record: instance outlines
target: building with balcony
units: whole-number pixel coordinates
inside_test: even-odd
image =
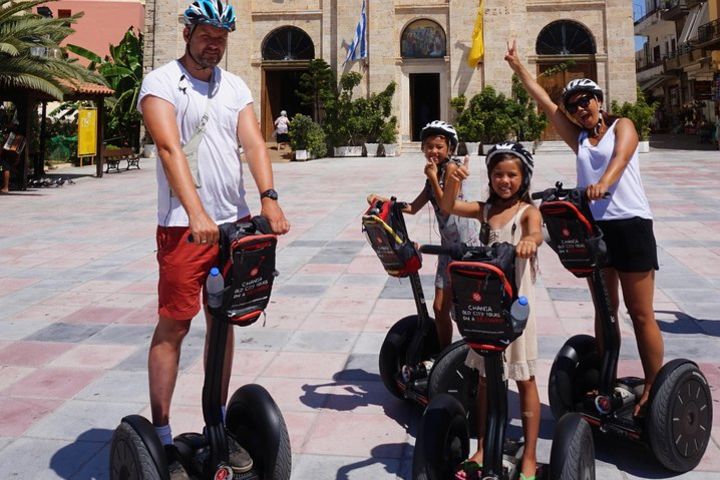
[[[450,99],[461,94],[471,97],[488,84],[502,92],[510,94],[512,73],[504,61],[507,39],[516,38],[522,58],[536,74],[551,70],[542,80],[553,95],[558,95],[567,80],[583,76],[595,79],[606,89],[608,101],[634,101],[636,84],[632,24],[632,3],[624,0],[484,0],[485,58],[475,69],[466,64],[479,4],[478,0],[365,0],[367,10],[368,58],[360,61],[344,63],[360,15],[362,0],[230,0],[237,10],[238,28],[231,34],[222,67],[241,76],[251,88],[264,135],[269,139],[274,129],[272,121],[283,108],[291,115],[299,112],[310,113],[306,106],[300,105],[295,94],[299,78],[312,58],[322,58],[339,74],[349,71],[361,71],[364,79],[355,96],[380,91],[392,80],[398,84],[392,112],[398,117],[401,143],[418,140],[421,127],[431,119],[451,117]],[[178,19],[190,0],[146,0],[145,67],[151,70],[181,56],[185,48]],[[568,68],[549,70],[562,63]],[[552,138],[553,132],[548,130],[546,138]]]

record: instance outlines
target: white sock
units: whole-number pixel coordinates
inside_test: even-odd
[[[168,424],[163,426],[154,426],[156,433],[160,440],[163,446],[168,445],[173,445],[173,439],[170,425]]]

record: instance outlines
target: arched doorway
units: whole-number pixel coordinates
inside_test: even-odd
[[[588,29],[579,23],[569,20],[559,20],[549,24],[542,29],[536,40],[537,68],[537,75],[538,81],[546,90],[556,103],[560,103],[563,87],[571,80],[575,78],[590,78],[597,81],[596,44],[592,34]],[[542,135],[542,140],[562,140],[550,124]]]
[[[442,59],[446,56],[447,42],[445,33],[440,25],[430,19],[418,19],[407,25],[401,36],[401,55],[407,77],[409,116],[409,136],[412,141],[419,141],[421,128],[429,122],[441,118],[441,76],[444,77],[443,71],[446,67]]]
[[[262,66],[263,78],[261,113],[261,122],[262,132],[266,141],[271,139],[274,128],[274,120],[282,110],[286,110],[290,118],[297,113],[313,116],[311,108],[300,104],[298,97],[295,93],[298,88],[301,75],[307,70],[308,62],[315,58],[314,45],[311,38],[302,29],[292,26],[284,26],[271,31],[263,41],[261,49],[263,62]]]

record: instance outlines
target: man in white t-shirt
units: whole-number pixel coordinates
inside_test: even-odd
[[[188,477],[177,458],[169,423],[170,405],[177,375],[181,344],[189,329],[191,320],[201,310],[200,293],[208,272],[217,261],[219,233],[217,225],[248,217],[251,213],[246,203],[239,149],[241,145],[261,198],[261,215],[267,218],[274,233],[288,233],[289,224],[278,202],[278,193],[274,190],[272,168],[253,108],[250,90],[243,80],[217,66],[225,52],[229,32],[235,29],[234,8],[217,0],[195,0],[183,15],[186,50],[182,57],[154,70],[144,78],[138,102],[145,124],[155,143],[160,164],[157,170],[158,196],[158,221],[157,238],[159,317],[150,348],[148,364],[152,421],[169,458],[172,479]],[[252,468],[252,459],[232,439],[228,439],[231,463],[236,472],[244,472]],[[233,352],[233,336],[230,328],[223,377],[222,404],[226,402]],[[205,133],[197,134],[204,116],[206,121]],[[192,233],[193,244],[187,240]]]

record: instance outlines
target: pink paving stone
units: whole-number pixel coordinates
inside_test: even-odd
[[[375,303],[375,299],[337,298],[322,298],[318,303],[315,309],[316,312],[333,313],[362,314],[369,314]]]
[[[12,365],[30,367],[38,367],[44,365],[58,356],[76,346],[76,344],[69,343],[47,342],[26,342],[20,341],[11,344],[0,350],[0,365]]]
[[[91,382],[103,374],[102,370],[89,370],[85,369],[81,370],[68,368],[44,368],[33,373],[25,377],[8,388],[2,391],[2,395],[15,396],[25,396],[47,398],[53,398],[70,399]]]
[[[77,291],[101,293],[113,293],[122,288],[123,288],[131,283],[127,281],[95,280],[90,280],[70,291]]]
[[[156,297],[153,301],[139,308],[134,309],[126,315],[118,319],[113,323],[122,324],[136,324],[155,325],[158,320],[158,307],[157,300]]]
[[[237,375],[254,376],[261,375],[267,367],[278,354],[277,352],[271,351],[253,351],[235,350],[233,358],[233,367],[232,374]]]
[[[0,366],[0,390],[1,390],[11,385],[36,370],[30,367],[6,366]]]
[[[0,297],[12,294],[12,293],[27,287],[36,283],[41,279],[37,278],[18,278],[2,277],[0,280]]]
[[[303,446],[312,429],[312,427],[319,413],[318,411],[308,412],[283,411],[282,413],[290,437],[291,451],[295,454],[300,453],[304,453]]]
[[[378,314],[382,315],[389,314],[395,315],[398,320],[403,317],[409,315],[417,315],[417,310],[413,299],[378,299],[372,311],[372,314]],[[426,305],[432,316],[432,297],[426,296]]]
[[[374,311],[367,318],[367,320],[363,330],[370,332],[387,332],[401,317],[398,316],[392,313]]]
[[[274,309],[270,311],[266,311],[267,316],[265,318],[261,317],[258,321],[259,325],[263,325],[263,321],[266,323],[261,328],[280,330],[295,330],[312,314],[308,312],[304,311],[291,312],[285,311],[281,312]]]
[[[384,274],[385,272],[377,257],[363,256],[356,256],[347,268],[347,274]]]
[[[384,415],[364,414],[357,414],[349,412],[340,412],[322,411],[318,416],[313,429],[302,448],[303,452],[309,454],[322,454],[342,456],[348,456],[371,457],[373,449],[379,445],[386,447],[394,446],[396,448],[384,448],[384,452],[392,458],[400,458],[407,438],[405,427]]]
[[[124,308],[131,307],[135,310],[149,304],[155,307],[157,306],[157,295],[152,288],[144,293],[127,293],[115,292],[110,294],[103,299],[103,306],[111,308]]]
[[[536,318],[537,332],[543,335],[569,336],[569,334],[565,328],[562,321],[555,316],[538,315]]]
[[[384,288],[384,285],[364,285],[360,286],[342,285],[334,285],[329,288],[326,291],[323,295],[324,298],[333,299],[363,299],[376,298]]]
[[[194,406],[187,406],[172,404],[170,414],[170,424],[172,429],[172,433],[174,437],[182,433],[193,432],[200,433],[204,425],[204,421],[202,411],[200,405]],[[151,421],[151,411],[149,406],[141,411],[140,415]]]
[[[78,305],[51,305],[43,302],[39,304],[29,307],[13,315],[13,320],[40,320],[55,321],[78,310]]]
[[[13,398],[5,397],[0,397],[0,426],[0,431],[4,437],[19,437],[34,423],[53,411],[61,405],[62,401],[50,399],[30,398],[25,398],[17,397]]]
[[[717,444],[711,441],[708,445],[704,455],[698,466],[696,467],[694,471],[702,472],[703,471],[712,472],[716,472],[720,471],[720,449]],[[718,426],[715,423],[714,426]]]
[[[271,313],[278,314],[293,314],[299,312],[310,312],[315,308],[319,301],[319,297],[312,298],[300,297],[276,297],[276,299],[272,299],[266,310],[269,316]]]
[[[76,347],[64,353],[47,364],[52,367],[68,367],[79,368],[110,369],[114,367],[125,359],[137,350],[138,346],[110,345],[77,345]]]
[[[301,378],[312,379],[323,379],[330,378],[336,373],[342,370],[347,360],[347,354],[325,353],[293,352],[280,352],[273,360],[265,371],[263,377]]]
[[[43,303],[47,305],[72,305],[85,306],[91,304],[102,304],[103,299],[108,295],[104,292],[90,292],[75,290],[72,291],[66,291],[52,297]]]
[[[306,412],[318,410],[324,406],[327,400],[329,394],[336,382],[332,380],[319,380],[287,378],[280,378],[260,377],[257,382],[267,389],[282,411]]]
[[[105,324],[111,324],[133,312],[134,308],[123,308],[100,306],[95,306],[91,305],[80,309],[69,315],[61,319],[62,322],[69,323],[75,323],[92,324],[96,323]]]
[[[358,315],[350,315],[323,313],[314,313],[309,315],[303,323],[299,326],[299,330],[329,331],[348,331],[357,332],[362,330],[367,321],[367,316],[362,314]]]

